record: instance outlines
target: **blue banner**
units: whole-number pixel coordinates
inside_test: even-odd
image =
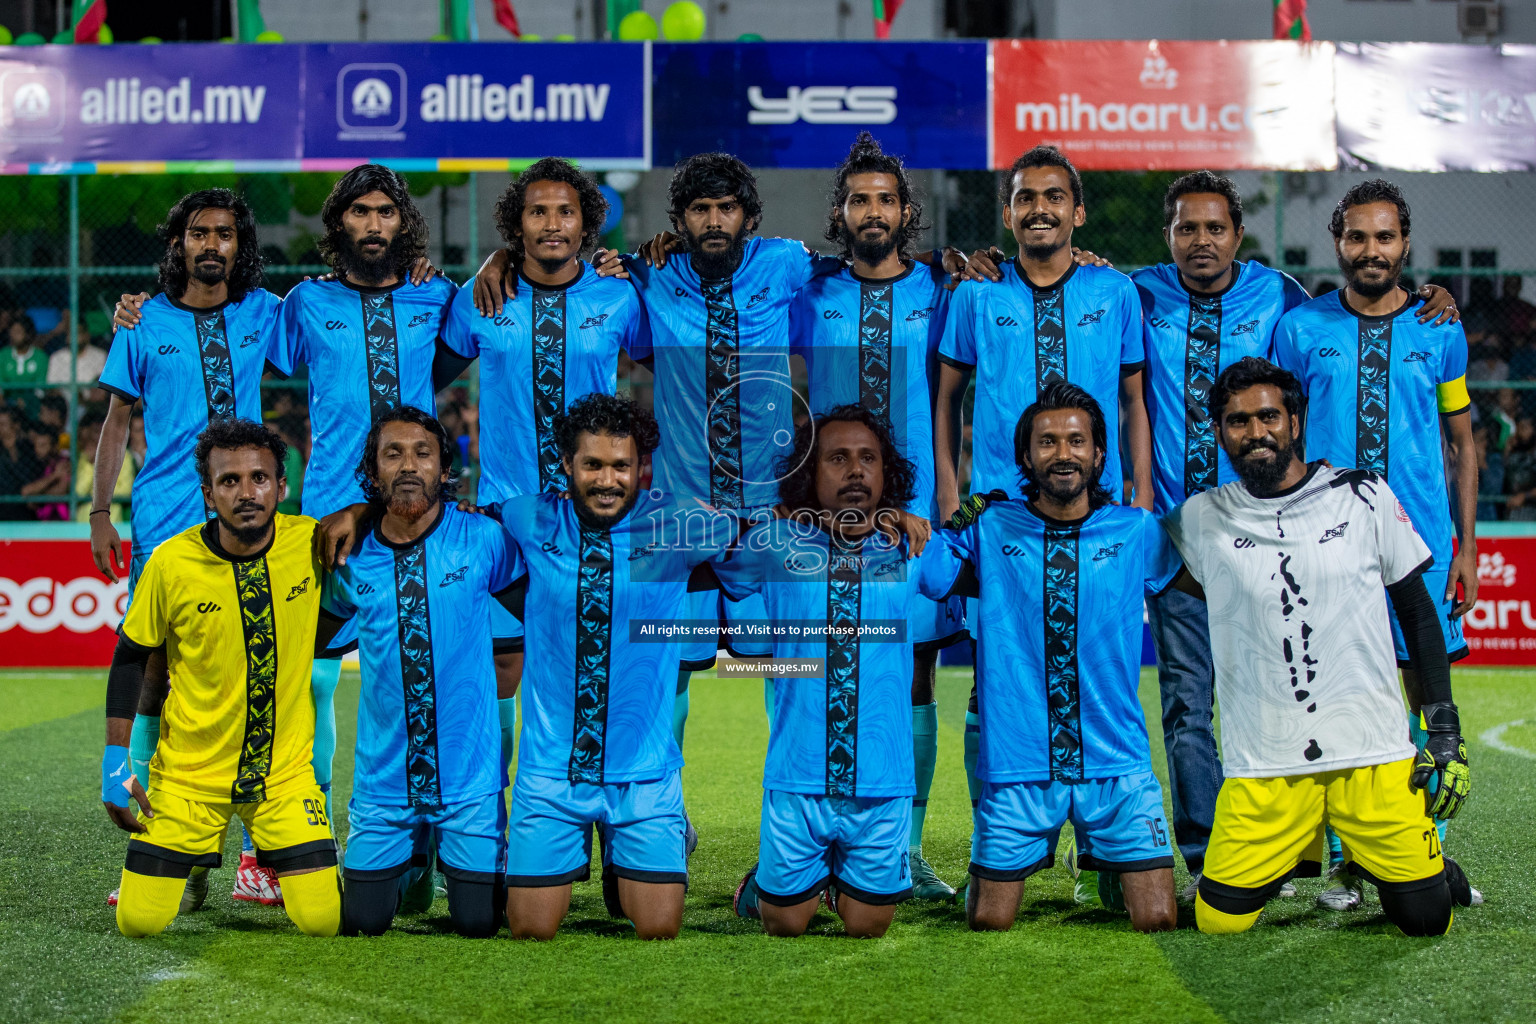
[[[699,152],[717,150],[733,153],[754,167],[826,168],[841,164],[859,130],[870,130],[888,152],[900,155],[912,167],[967,169],[987,168],[987,52],[985,42],[941,43],[887,43],[843,43],[657,44],[653,46],[654,160],[660,167]]]
[[[608,168],[649,166],[647,46],[623,43],[314,44],[307,47],[303,156],[309,160],[397,158],[523,160],[557,155]]]

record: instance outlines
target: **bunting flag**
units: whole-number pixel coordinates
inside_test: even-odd
[[[516,38],[521,38],[522,34],[518,20],[511,0],[493,0],[494,16],[498,24]]]
[[[885,39],[889,38],[891,26],[903,1],[904,0],[872,0],[874,27],[874,32],[877,39]]]
[[[1312,39],[1310,27],[1306,15],[1307,0],[1274,0],[1273,35],[1275,39],[1287,39],[1308,42]],[[880,0],[876,0],[877,8]]]
[[[107,12],[106,0],[73,0],[73,42],[78,44],[83,43],[97,44],[100,30],[106,22]]]

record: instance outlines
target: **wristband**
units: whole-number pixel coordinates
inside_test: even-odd
[[[1424,705],[1421,710],[1426,731],[1430,733],[1460,733],[1459,715],[1457,706],[1450,701]]]
[[[116,745],[107,745],[104,750],[101,769],[102,773],[102,783],[101,796],[104,803],[125,808],[129,807],[130,797],[128,783],[133,777],[129,765],[128,747]]]
[[[93,516],[99,514],[110,514],[110,509],[96,509],[90,511],[89,516]]]

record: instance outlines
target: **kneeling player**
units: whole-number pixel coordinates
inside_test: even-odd
[[[327,580],[321,627],[337,633],[345,620],[356,617],[364,682],[360,698],[354,778],[344,870],[346,931],[377,935],[388,929],[400,903],[400,882],[415,862],[425,870],[429,842],[433,841],[447,882],[450,919],[457,933],[484,938],[497,932],[502,912],[506,822],[503,795],[507,782],[502,764],[491,641],[490,595],[508,595],[523,569],[503,529],[490,519],[443,504],[452,492],[451,443],[439,422],[420,410],[401,406],[374,421],[357,473],[369,502],[359,541]]]
[[[1190,498],[1165,520],[1198,587],[1183,576],[1178,586],[1207,599],[1226,779],[1217,797],[1214,826],[1196,902],[1198,927],[1205,932],[1234,933],[1251,928],[1268,898],[1295,872],[1317,873],[1323,852],[1325,818],[1340,835],[1349,871],[1376,884],[1386,917],[1410,936],[1442,935],[1452,923],[1452,884],[1467,885],[1458,867],[1441,853],[1432,814],[1450,818],[1469,791],[1469,774],[1436,606],[1421,577],[1433,559],[1386,482],[1373,472],[1305,464],[1296,455],[1303,398],[1295,376],[1251,356],[1224,370],[1211,391],[1211,418],[1239,480]],[[1390,598],[1423,686],[1429,741],[1418,758],[1404,722],[1386,596]]]
[[[746,532],[731,559],[715,570],[731,599],[761,594],[771,622],[826,627],[775,635],[772,653],[781,660],[823,660],[821,672],[774,679],[758,865],[744,880],[735,900],[738,914],[760,917],[768,934],[798,936],[808,928],[823,890],[851,936],[879,937],[888,930],[897,904],[913,894],[908,841],[914,784],[910,704],[912,639],[903,632],[919,605],[919,585],[926,596],[944,598],[956,576],[956,562],[944,551],[915,559],[876,528],[913,500],[914,465],[899,454],[887,423],[865,408],[845,404],[801,426],[780,482],[781,510],[793,517],[761,524]],[[897,630],[890,635],[861,633],[863,627]]]
[[[1080,866],[1097,872],[1106,906],[1123,902],[1137,931],[1169,930],[1176,922],[1171,853],[1160,785],[1153,774],[1143,712],[1138,699],[1143,593],[1161,593],[1180,570],[1177,555],[1149,511],[1114,504],[1099,482],[1105,456],[1106,424],[1097,401],[1075,385],[1060,381],[1046,386],[1015,426],[1014,451],[1028,500],[997,501],[959,534],[938,533],[965,560],[979,590],[978,692],[980,797],[976,812],[966,916],[973,930],[1008,930],[1016,917],[1026,877],[1053,864],[1061,827],[1073,822]]]
[[[117,926],[129,937],[160,933],[175,916],[191,869],[220,865],[226,828],[238,814],[259,847],[261,861],[281,877],[287,914],[306,935],[335,935],[340,917],[335,844],[311,764],[314,718],[309,681],[320,595],[319,570],[312,553],[313,519],[274,514],[284,481],[285,442],[260,425],[240,419],[212,423],[199,438],[194,454],[205,500],[217,517],[161,543],[150,557],[139,580],[109,672],[102,798],[113,823],[132,833],[117,906]],[[163,712],[165,727],[151,765],[148,795],[130,770],[126,744],[149,655],[164,649],[172,687]],[[144,812],[141,820],[128,809],[130,796]]]

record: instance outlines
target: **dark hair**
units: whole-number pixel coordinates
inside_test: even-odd
[[[717,199],[733,196],[741,203],[745,216],[744,230],[749,234],[756,229],[762,217],[762,206],[754,174],[747,165],[735,156],[719,152],[695,154],[677,165],[668,187],[669,216],[675,228],[681,230],[684,212],[694,200],[702,198]]]
[[[1410,235],[1410,208],[1400,189],[1394,184],[1383,179],[1370,179],[1352,186],[1335,207],[1330,220],[1330,231],[1335,239],[1341,238],[1344,231],[1344,220],[1347,210],[1352,207],[1378,202],[1389,202],[1396,205],[1403,237]]]
[[[1101,406],[1085,389],[1066,381],[1056,381],[1046,385],[1039,393],[1036,400],[1024,410],[1016,424],[1014,435],[1014,458],[1026,496],[1032,499],[1038,498],[1039,490],[1026,469],[1035,419],[1042,413],[1060,410],[1080,410],[1089,414],[1091,439],[1095,449],[1107,458],[1107,425]],[[1102,479],[1090,480],[1089,493],[1090,508],[1096,509],[1113,501],[1113,495],[1103,486]],[[1099,469],[1102,476],[1102,464]]]
[[[20,324],[23,327],[29,340],[35,341],[36,337],[36,329],[34,321],[29,314],[23,313],[19,313],[12,319],[12,325]]]
[[[210,188],[189,193],[176,203],[156,230],[165,247],[158,267],[158,286],[171,297],[179,299],[186,293],[189,281],[183,237],[193,217],[204,210],[228,210],[234,216],[237,250],[233,264],[226,268],[226,285],[230,299],[237,302],[262,284],[264,277],[263,259],[253,212],[241,196],[226,188]]]
[[[816,477],[821,435],[825,427],[838,422],[863,424],[878,438],[884,470],[882,495],[878,508],[901,508],[913,500],[915,488],[915,468],[913,463],[901,455],[896,446],[892,430],[887,420],[866,407],[858,404],[845,404],[834,407],[823,414],[803,423],[797,428],[792,452],[778,460],[780,501],[792,510],[820,508],[816,492]]]
[[[198,436],[194,451],[195,464],[199,478],[205,486],[211,486],[209,456],[213,450],[235,450],[246,447],[265,448],[274,457],[277,479],[284,479],[288,446],[280,436],[260,423],[245,419],[234,418],[214,420]]]
[[[1068,158],[1055,146],[1041,144],[1034,147],[1016,159],[1009,170],[1001,175],[999,181],[999,199],[1005,206],[1011,203],[1013,192],[1013,177],[1020,170],[1045,167],[1057,167],[1065,170],[1069,178],[1075,207],[1084,206],[1084,193],[1080,174]]]
[[[396,250],[398,257],[392,271],[403,278],[417,259],[426,255],[429,239],[428,225],[412,198],[404,178],[392,169],[378,164],[364,164],[350,170],[338,180],[322,206],[321,217],[325,232],[318,244],[318,250],[326,263],[339,272],[343,269],[342,261],[349,249],[346,231],[342,223],[344,213],[360,197],[374,191],[383,192],[399,209],[401,221],[398,238],[404,238]]]
[[[592,178],[565,159],[549,157],[539,160],[512,179],[495,205],[495,223],[514,259],[514,269],[518,269],[525,254],[521,222],[528,187],[534,182],[547,181],[569,185],[577,192],[582,220],[581,255],[588,255],[597,247],[608,210],[608,203]]]
[[[1248,356],[1232,364],[1218,376],[1210,392],[1210,417],[1218,429],[1226,407],[1233,395],[1256,386],[1269,385],[1280,390],[1285,408],[1293,419],[1299,419],[1307,404],[1298,377],[1263,358]]]
[[[457,449],[436,418],[415,407],[403,405],[390,410],[374,420],[366,437],[362,457],[355,471],[355,475],[363,490],[366,501],[371,504],[383,504],[385,500],[377,485],[378,469],[378,452],[382,430],[386,425],[399,422],[418,425],[437,440],[441,467],[448,475],[439,488],[436,501],[448,501],[457,491],[459,481],[452,469],[453,457]]]
[[[1208,170],[1199,170],[1182,176],[1171,183],[1166,191],[1164,201],[1164,227],[1172,226],[1176,212],[1177,200],[1184,196],[1194,194],[1216,194],[1225,199],[1234,230],[1241,228],[1243,220],[1242,198],[1235,184],[1231,179]]]
[[[628,397],[591,392],[573,402],[564,413],[556,416],[554,422],[554,435],[560,451],[567,458],[573,458],[578,449],[580,434],[587,433],[634,438],[640,455],[645,456],[655,451],[660,443],[660,430],[653,415]]]
[[[68,420],[68,402],[63,396],[52,390],[43,394],[39,400],[39,408],[50,410],[58,414],[61,420]]]
[[[915,196],[909,175],[900,157],[885,154],[879,142],[867,131],[862,131],[856,138],[847,156],[835,173],[825,238],[842,246],[842,256],[851,257],[851,247],[844,243],[842,208],[851,193],[847,181],[852,175],[874,173],[891,175],[896,179],[898,197],[901,205],[910,209],[910,221],[904,226],[893,225],[892,237],[897,243],[897,251],[902,259],[910,261],[916,250],[916,238],[929,226],[922,221],[923,205]]]

